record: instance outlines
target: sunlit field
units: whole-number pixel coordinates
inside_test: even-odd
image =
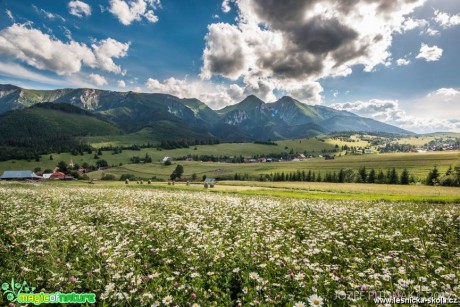
[[[399,293],[411,293],[423,297],[439,296],[460,297],[460,207],[454,204],[429,204],[295,199],[253,195],[249,196],[193,191],[65,186],[15,185],[3,184],[0,188],[0,281],[23,280],[43,291],[95,293],[97,306],[303,306],[315,304],[327,306],[374,305],[374,297]],[[7,304],[4,296],[0,304]]]

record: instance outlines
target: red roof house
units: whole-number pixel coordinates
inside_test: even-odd
[[[65,174],[61,172],[54,172],[50,177],[50,179],[58,179],[62,180],[65,179]]]

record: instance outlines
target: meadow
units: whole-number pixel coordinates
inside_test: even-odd
[[[96,306],[309,306],[373,306],[375,297],[398,295],[460,297],[460,207],[456,204],[352,200],[332,200],[280,197],[265,195],[244,195],[236,192],[185,190],[197,187],[164,187],[116,183],[97,183],[93,185],[80,183],[1,183],[0,191],[0,283],[9,282],[12,278],[36,287],[37,291],[96,293]],[[259,186],[245,187],[241,183],[241,191],[272,189],[277,187]],[[303,189],[296,184],[288,189]],[[1,297],[0,304],[6,304],[6,298]]]

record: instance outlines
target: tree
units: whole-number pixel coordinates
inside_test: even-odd
[[[400,181],[401,184],[404,185],[408,185],[410,180],[409,175],[409,173],[407,169],[405,167],[401,174]]]
[[[389,184],[398,184],[398,176],[397,172],[395,168],[393,168],[387,173],[389,174],[387,179]]]
[[[364,166],[360,168],[358,172],[357,181],[359,183],[365,183],[367,179],[367,171],[365,167],[366,166]]]
[[[151,163],[152,161],[152,159],[148,154],[147,152],[144,159],[145,164],[146,163]]]
[[[375,183],[376,179],[376,174],[375,169],[372,168],[369,173],[367,180],[368,183]]]
[[[380,170],[377,176],[377,181],[375,182],[381,184],[385,183],[385,175],[382,170]]]
[[[108,162],[105,160],[101,159],[101,160],[96,161],[96,166],[100,168],[101,167],[108,167]]]
[[[49,160],[53,160],[53,156],[51,154],[49,157]]]
[[[67,173],[68,171],[68,166],[66,162],[64,161],[60,161],[57,166],[58,166],[59,170],[64,173]]]
[[[175,169],[170,176],[171,181],[172,180],[175,180],[177,178],[181,178],[184,172],[184,169],[182,165],[177,165]]]
[[[438,172],[436,165],[429,173],[426,180],[426,184],[429,185],[435,185],[439,183],[439,179],[440,175],[439,170]]]

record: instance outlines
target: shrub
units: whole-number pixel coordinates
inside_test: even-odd
[[[124,181],[128,179],[129,180],[136,180],[136,176],[132,174],[122,174],[120,178],[120,181]]]
[[[106,173],[108,174],[103,174],[101,178],[101,180],[111,181],[112,180],[116,180],[116,176],[114,174]]]

